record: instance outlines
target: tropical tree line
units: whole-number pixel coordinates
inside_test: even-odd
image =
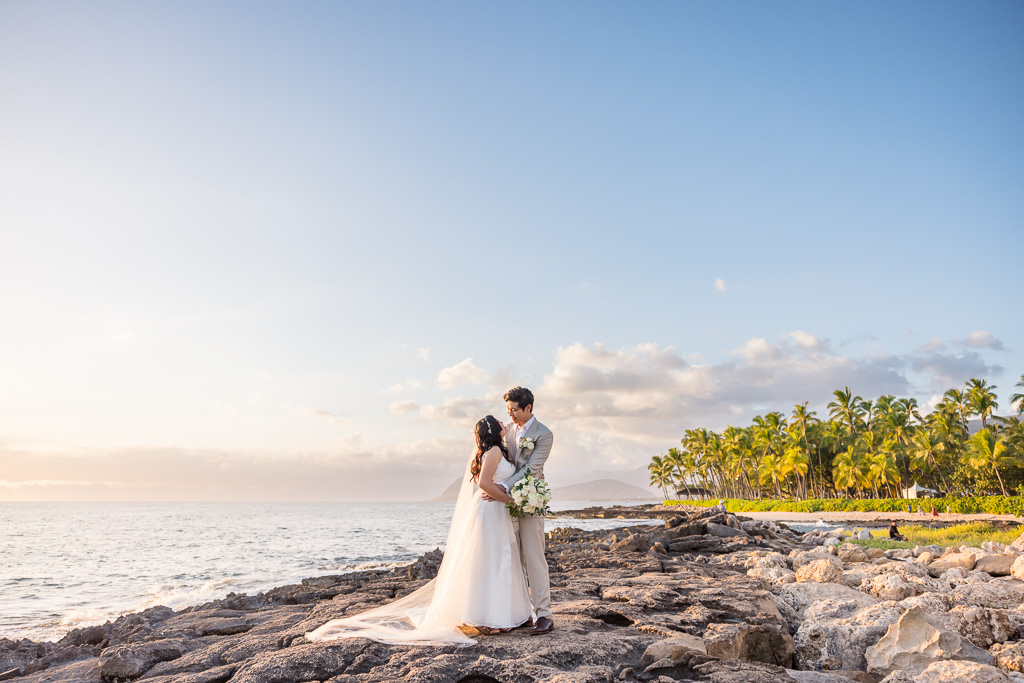
[[[983,379],[969,379],[962,388],[948,390],[932,411],[923,415],[915,399],[884,395],[870,401],[854,394],[849,387],[834,392],[825,417],[808,408],[808,401],[794,406],[789,415],[776,411],[755,417],[749,426],[727,426],[721,433],[703,428],[687,429],[679,447],[653,457],[649,467],[651,485],[661,489],[667,499],[694,493],[723,498],[759,499],[764,498],[898,498],[914,483],[951,495],[1024,494],[1024,374],[1010,400],[1016,415],[1005,419],[994,414],[999,408],[994,386]]]

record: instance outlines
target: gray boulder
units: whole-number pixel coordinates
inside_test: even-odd
[[[1007,576],[1011,574],[1011,569],[1018,557],[1016,554],[1008,553],[1001,553],[997,554],[986,555],[979,558],[976,563],[974,569],[978,571],[983,571],[995,576]]]
[[[884,602],[864,607],[853,601],[825,600],[814,604],[807,612],[794,637],[795,661],[799,668],[808,670],[831,669],[864,670],[866,666],[865,654],[868,648],[876,643],[890,625],[896,622],[900,614],[899,606],[892,602]]]
[[[972,644],[958,633],[947,629],[931,618],[920,608],[912,608],[902,615],[896,623],[890,626],[883,637],[874,645],[867,649],[865,655],[868,672],[886,675],[898,670],[920,674],[936,661],[950,659],[964,659],[986,664],[993,664],[993,656]]]
[[[121,645],[109,648],[103,651],[100,657],[100,674],[104,681],[115,681],[138,678],[159,663],[179,658],[191,649],[187,641],[178,639],[167,639],[158,641]]]

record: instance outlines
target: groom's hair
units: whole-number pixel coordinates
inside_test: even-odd
[[[534,403],[534,396],[530,390],[522,387],[517,386],[507,392],[504,396],[505,402],[515,402],[522,410],[528,406],[533,407]]]

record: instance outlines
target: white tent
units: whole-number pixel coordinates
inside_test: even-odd
[[[936,490],[920,486],[915,482],[911,487],[905,488],[903,494],[905,499],[915,499],[921,497],[931,497],[939,492]]]

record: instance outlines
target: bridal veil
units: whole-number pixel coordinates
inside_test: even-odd
[[[448,535],[445,552],[437,577],[412,593],[393,602],[353,616],[332,620],[305,635],[311,642],[361,637],[392,644],[431,645],[449,644],[474,645],[476,641],[464,634],[458,627],[463,624],[501,628],[519,626],[530,618],[531,610],[516,539],[509,514],[501,503],[483,501],[467,465]],[[514,468],[504,459],[494,479],[500,480],[501,467]]]

